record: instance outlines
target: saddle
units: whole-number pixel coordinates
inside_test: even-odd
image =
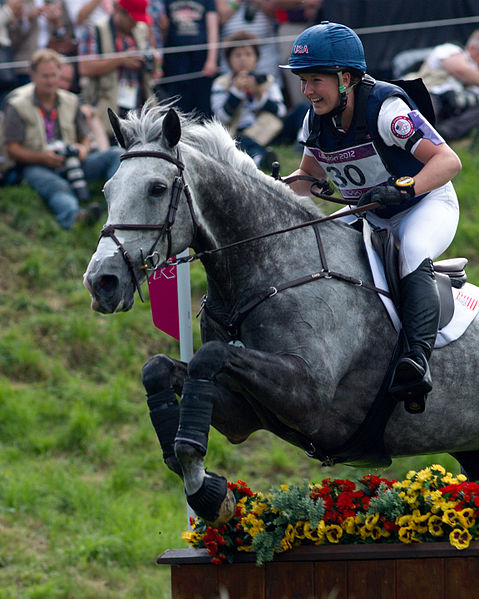
[[[469,261],[465,258],[455,258],[438,261],[433,263],[440,299],[440,312],[438,329],[445,327],[451,320],[454,314],[454,303],[453,288],[458,289],[462,288],[467,281],[465,267]],[[399,310],[399,284],[398,249],[394,241],[392,233],[386,229],[372,229],[371,234],[372,245],[382,262],[391,297],[396,309]]]

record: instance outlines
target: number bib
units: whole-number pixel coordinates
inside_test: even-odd
[[[373,187],[386,183],[390,176],[372,141],[356,146],[331,152],[325,152],[315,147],[308,147],[331,181],[339,190],[344,199],[356,199]]]

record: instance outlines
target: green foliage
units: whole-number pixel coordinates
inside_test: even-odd
[[[288,488],[287,494],[281,490],[273,490],[271,501],[272,507],[281,511],[281,513],[275,521],[278,525],[294,523],[301,521],[309,521],[312,527],[316,528],[324,515],[324,501],[320,498],[315,500],[311,499],[309,492],[309,482],[305,482],[301,485],[294,485]]]
[[[393,521],[405,512],[406,507],[400,496],[400,490],[393,488],[389,488],[383,481],[378,488],[377,496],[371,498],[367,513],[373,515],[377,513],[381,516],[385,517],[389,520]]]
[[[155,565],[155,556],[167,548],[183,546],[180,536],[186,521],[184,493],[180,480],[164,467],[156,438],[150,423],[141,380],[141,365],[152,355],[162,352],[179,358],[179,344],[153,327],[149,304],[137,302],[130,312],[106,316],[91,312],[89,295],[82,285],[82,277],[97,242],[100,226],[62,231],[37,195],[25,186],[3,188],[0,212],[0,494],[0,599],[64,598],[75,599],[169,599],[168,570]],[[244,478],[257,488],[268,488],[288,481],[292,484],[327,476],[330,469],[319,470],[318,463],[305,457],[303,452],[264,432],[256,433],[240,447],[229,445],[219,433],[211,431],[207,467],[232,479]],[[469,279],[479,281],[477,205],[479,197],[476,180],[479,156],[461,151],[464,169],[456,181],[462,208],[460,231],[447,256],[464,255],[470,259]],[[431,456],[395,461],[388,474],[398,479],[409,470],[440,461],[448,470],[458,470],[450,456]],[[205,276],[199,262],[191,264],[193,315],[198,311],[205,288]],[[278,148],[283,177],[297,167],[299,155],[289,147]],[[367,472],[335,467],[334,476],[344,477]],[[194,320],[194,348],[200,345],[199,322]],[[96,191],[94,199],[103,201]]]

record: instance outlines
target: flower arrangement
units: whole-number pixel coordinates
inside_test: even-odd
[[[468,482],[463,475],[453,476],[438,464],[419,471],[410,471],[403,481],[390,480],[373,475],[366,475],[356,483],[348,480],[326,478],[319,484],[283,485],[265,495],[251,490],[245,482],[227,483],[235,496],[237,504],[235,516],[226,524],[218,528],[212,528],[199,518],[191,519],[191,529],[182,533],[182,538],[194,548],[207,548],[214,563],[232,562],[237,551],[255,552],[258,566],[272,560],[275,553],[284,552],[295,546],[307,544],[316,545],[358,543],[419,543],[446,540],[459,550],[468,547],[471,541],[479,539],[479,483]]]

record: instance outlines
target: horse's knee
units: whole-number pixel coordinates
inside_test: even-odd
[[[158,393],[158,392],[171,387],[171,379],[173,371],[175,367],[173,360],[167,356],[162,354],[157,354],[149,359],[144,365],[142,369],[142,381],[148,396]]]
[[[195,379],[202,379],[213,380],[217,374],[221,371],[228,357],[228,345],[220,341],[210,341],[203,345],[193,357],[188,366],[188,377]]]

